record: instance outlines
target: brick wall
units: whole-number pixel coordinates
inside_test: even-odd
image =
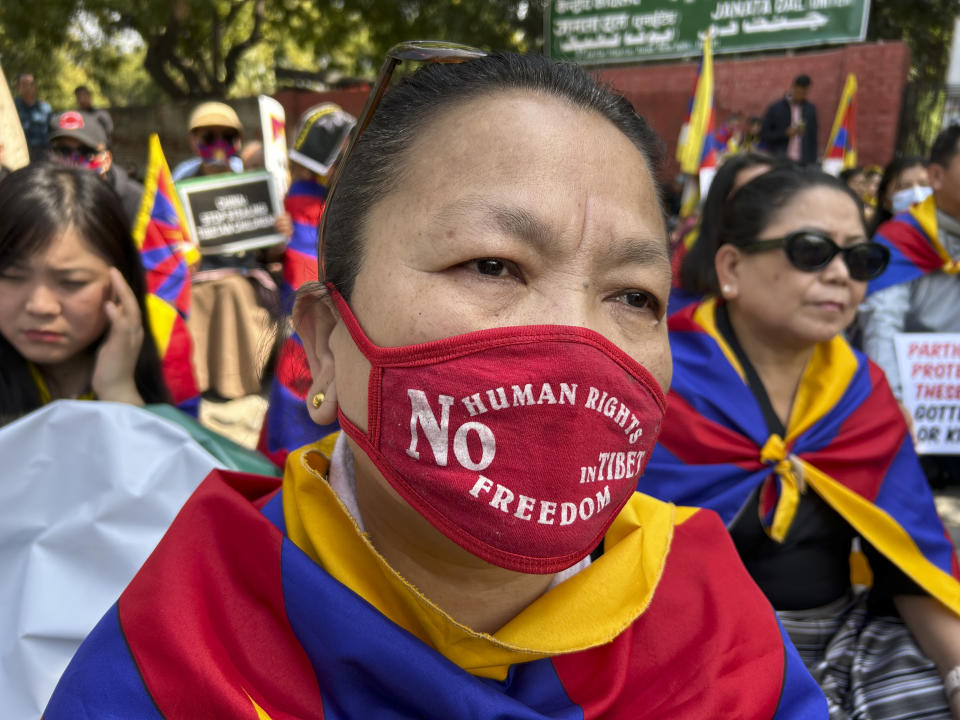
[[[860,165],[884,165],[892,158],[896,141],[902,94],[907,81],[910,58],[907,46],[900,42],[848,45],[840,49],[775,57],[768,56],[745,59],[715,60],[715,102],[719,123],[732,111],[761,116],[770,103],[782,97],[797,75],[806,73],[813,79],[808,99],[817,106],[819,131],[818,146],[822,154],[828,139],[847,73],[856,74],[859,87],[857,125]],[[678,134],[684,119],[697,68],[696,62],[610,69],[599,74],[626,95],[669,146],[665,174],[675,174],[678,168],[673,158]]]
[[[769,56],[732,60],[718,59],[715,64],[717,117],[721,122],[730,111],[741,111],[745,116],[762,115],[767,105],[781,97],[797,74],[808,73],[814,81],[808,98],[817,105],[819,121],[818,148],[824,149],[848,71],[858,77],[858,147],[861,164],[885,164],[891,159],[896,139],[901,101],[909,66],[909,51],[903,42],[848,45],[841,49],[779,57]],[[600,75],[626,95],[668,144],[668,162],[664,169],[665,176],[677,172],[674,154],[676,141],[686,110],[696,71],[696,63],[674,63],[602,70]],[[145,167],[147,139],[151,132],[158,132],[170,167],[190,156],[186,135],[187,120],[195,102],[168,102],[158,106],[112,109],[115,124],[114,153],[119,163]],[[334,101],[356,116],[362,108],[369,89],[362,87],[321,93],[290,90],[280,91],[274,95],[286,109],[288,139],[292,138],[299,115],[307,108],[324,101]],[[257,98],[230,100],[247,130],[247,140],[260,137]]]

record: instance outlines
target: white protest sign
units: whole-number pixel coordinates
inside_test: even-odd
[[[942,334],[910,333],[896,335],[894,339],[896,348],[903,392],[903,401],[914,421],[917,452],[923,454],[960,454],[960,334]]]
[[[264,165],[265,169],[273,175],[277,192],[281,198],[285,196],[288,186],[288,167],[287,144],[285,130],[285,111],[282,105],[274,99],[265,95],[258,96],[263,143]]]
[[[0,163],[13,170],[21,168],[29,163],[28,148],[13,98],[1,66],[0,69],[0,143],[3,147],[0,156]]]

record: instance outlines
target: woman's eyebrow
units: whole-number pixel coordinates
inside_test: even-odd
[[[533,214],[520,207],[491,202],[483,198],[469,197],[444,206],[437,216],[438,222],[443,223],[468,215],[473,219],[479,218],[492,229],[527,242],[541,254],[547,255],[554,246],[552,233],[549,227]],[[607,244],[599,252],[597,263],[604,267],[628,264],[663,266],[667,270],[671,269],[666,237],[657,236],[646,238],[628,238]]]
[[[542,254],[546,254],[552,246],[552,234],[548,226],[533,214],[523,208],[491,202],[483,198],[468,197],[444,206],[436,216],[437,223],[446,224],[468,215],[471,220],[479,220],[490,229],[526,241]]]
[[[597,265],[604,268],[633,264],[647,266],[658,266],[666,272],[671,272],[671,263],[666,241],[661,237],[628,237],[607,243],[598,251],[596,261]]]

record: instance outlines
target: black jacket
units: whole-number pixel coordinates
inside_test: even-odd
[[[129,177],[125,171],[115,165],[106,172],[106,180],[119,196],[122,202],[124,210],[133,227],[135,226],[144,191],[144,187]]]
[[[768,107],[764,115],[761,132],[761,138],[772,155],[779,156],[786,156],[789,138],[785,133],[792,123],[792,114],[789,102],[784,98],[775,102]],[[801,106],[801,116],[805,124],[805,128],[801,140],[801,164],[806,165],[816,163],[818,152],[818,132],[816,107],[805,100]]]

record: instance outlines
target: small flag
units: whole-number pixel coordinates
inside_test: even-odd
[[[689,175],[698,175],[702,169],[716,168],[718,154],[714,136],[714,77],[712,51],[712,38],[708,33],[703,42],[703,51],[688,109],[687,117],[682,127],[676,155],[682,172]]]
[[[190,278],[189,265],[199,260],[199,252],[190,239],[187,222],[181,206],[157,134],[152,134],[149,141],[149,157],[143,197],[132,236],[139,251],[147,282],[148,294],[146,304],[152,331],[161,358],[163,375],[174,404],[195,417],[199,408],[199,395],[192,364],[192,342],[185,322],[190,306]]]
[[[822,165],[824,171],[837,176],[841,171],[857,167],[856,132],[856,99],[857,85],[856,76],[850,72],[847,78],[836,114]]]

